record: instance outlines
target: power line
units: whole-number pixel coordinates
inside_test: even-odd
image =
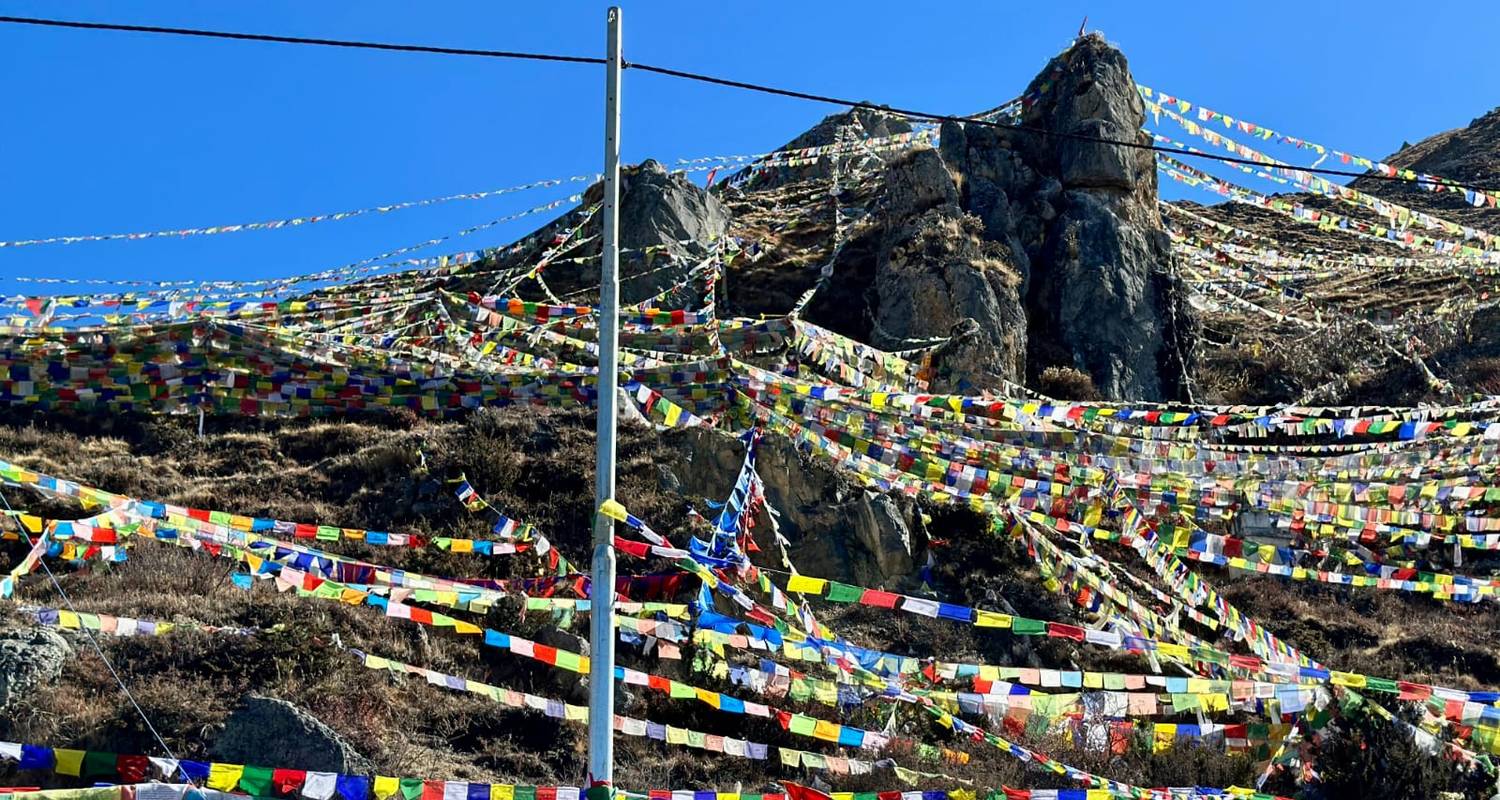
[[[1416,182],[1410,179],[1373,172],[1360,172],[1323,168],[1305,167],[1274,161],[1260,161],[1131,141],[1117,140],[973,118],[919,111],[792,90],[627,61],[626,67],[672,77],[757,92],[837,105],[867,109],[935,122],[951,122],[1052,136],[1080,141],[1202,158],[1236,164],[1283,168],[1312,173],[1355,178],[1369,178],[1407,183]],[[1497,193],[1500,189],[1478,187],[1442,179],[1433,179],[1428,182],[1451,188]]]
[[[1239,165],[1285,168],[1315,174],[1403,183],[1421,182],[1398,175],[1300,166],[1277,161],[1260,161],[1125,140],[1117,140],[973,118],[906,109],[735,80],[647,64],[624,62],[625,67],[676,78],[750,91],[847,107],[861,108],[935,122],[953,122],[1156,152]],[[164,34],[220,39],[338,47],[347,48],[602,65],[608,63],[604,58],[536,53],[287,36],[153,26],[146,26],[7,16],[0,16],[0,23],[25,24],[51,27]],[[1466,189],[1489,194],[1500,194],[1500,188],[1483,187],[1430,177],[1426,182],[1452,189]]]
[[[0,23],[9,23],[64,28],[164,34],[217,39],[325,46],[359,49],[543,61],[590,64],[606,64],[604,58],[536,53],[375,42],[287,36],[195,29],[5,16],[0,16]]]

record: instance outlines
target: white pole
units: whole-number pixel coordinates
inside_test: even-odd
[[[618,310],[619,151],[621,50],[621,8],[612,6],[608,11],[604,188],[602,204],[602,250],[598,336],[596,509],[614,496],[615,476]],[[589,740],[589,788],[604,787],[612,791],[615,635],[613,613],[615,577],[614,521],[602,514],[595,514],[591,588]]]

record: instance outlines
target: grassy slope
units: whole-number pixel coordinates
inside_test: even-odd
[[[167,639],[101,640],[147,711],[180,756],[205,756],[219,725],[246,691],[264,692],[301,704],[351,740],[383,773],[452,779],[567,782],[583,777],[583,729],[452,692],[366,670],[328,644],[334,641],[453,674],[555,697],[578,691],[518,660],[361,609],[229,587],[225,564],[154,543],[141,543],[126,564],[66,574],[64,584],[80,610],[202,623],[281,627],[270,635],[244,639],[184,630]],[[199,441],[187,420],[92,419],[78,422],[11,420],[0,428],[0,457],[120,493],[248,514],[385,530],[481,536],[486,523],[462,510],[438,477],[458,469],[507,512],[536,524],[575,562],[584,556],[592,488],[592,419],[581,412],[516,409],[480,412],[462,423],[236,423]],[[1495,684],[1494,612],[1453,609],[1391,596],[1347,595],[1334,604],[1318,591],[1241,581],[1229,594],[1274,629],[1338,666],[1391,675],[1412,671],[1458,686],[1472,670],[1482,683]],[[957,660],[1141,671],[1139,659],[1103,654],[1059,641],[1023,642],[1007,634],[857,607],[825,610],[827,623],[862,643],[911,654]],[[155,752],[151,739],[92,653],[80,652],[60,682],[34,695],[0,721],[0,738],[129,752]],[[932,527],[949,542],[939,550],[934,580],[943,598],[993,608],[1003,599],[1024,615],[1068,619],[1072,610],[1041,590],[1026,558],[966,513],[939,513]],[[622,737],[619,784],[632,787],[701,786],[760,788],[786,771]],[[1109,759],[1044,739],[1042,749],[1079,766],[1147,784],[1244,782],[1249,762],[1204,751]],[[652,431],[626,427],[621,455],[620,498],[666,534],[682,533],[688,500],[661,490],[654,464],[664,445]],[[695,729],[833,753],[762,720],[746,720],[654,694],[632,697],[627,712]],[[339,551],[434,574],[504,577],[536,573],[530,557],[484,559],[437,552],[339,545]],[[968,766],[924,764],[910,754],[894,754],[904,766],[972,778],[981,784],[1055,785],[1055,776],[1024,774],[1007,757],[978,745]],[[488,625],[533,636],[551,622],[510,607],[494,610]],[[684,679],[687,664],[643,658],[622,646],[624,663]],[[944,739],[926,719],[904,713],[896,728],[932,743]],[[39,605],[58,604],[49,586],[31,578],[20,600]],[[866,707],[847,716],[849,724],[881,729],[888,713]],[[83,511],[11,493],[13,500],[62,518]],[[840,788],[890,787],[894,779],[888,773],[839,781]],[[418,445],[426,448],[431,478],[413,475]],[[12,544],[0,547],[0,569],[20,554]],[[691,681],[712,688],[730,687],[700,674]],[[1420,645],[1400,645],[1398,638],[1418,632]]]

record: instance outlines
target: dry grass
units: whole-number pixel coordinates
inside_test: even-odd
[[[437,778],[551,783],[583,778],[583,728],[362,667],[332,642],[450,673],[555,697],[578,691],[530,662],[478,647],[474,641],[381,616],[369,609],[304,600],[258,587],[251,594],[228,587],[225,563],[162,544],[141,542],[124,565],[93,567],[59,576],[80,610],[267,630],[249,639],[183,630],[166,637],[100,641],[148,713],[181,757],[205,757],[220,726],[248,691],[276,696],[303,706],[345,736],[384,773]],[[485,522],[461,509],[441,477],[461,471],[507,512],[540,525],[571,559],[581,562],[586,551],[591,493],[592,417],[580,411],[486,410],[462,422],[233,422],[200,442],[184,419],[40,420],[0,426],[0,457],[133,495],[246,513],[385,530],[483,535]],[[1215,576],[1234,603],[1331,665],[1383,675],[1416,676],[1455,686],[1500,683],[1495,612],[1370,592],[1326,597],[1310,588]],[[899,652],[954,660],[1144,671],[1142,660],[1045,638],[1024,637],[908,615],[823,604],[820,618],[854,641]],[[152,739],[82,640],[62,680],[31,696],[0,721],[0,738],[128,752],[157,752]],[[934,508],[931,528],[944,538],[930,581],[944,599],[1046,619],[1074,619],[1074,608],[1043,590],[1029,558],[966,511]],[[780,777],[809,778],[768,765],[621,737],[619,783],[634,787],[695,786],[760,791]],[[1042,733],[1018,738],[1074,765],[1144,784],[1243,783],[1249,760],[1204,748],[1106,758]],[[895,722],[902,733],[974,753],[969,765],[926,764],[911,753],[890,753],[904,766],[972,780],[977,786],[1062,784],[984,745],[952,740],[914,709],[902,709]],[[662,531],[682,533],[686,499],[661,489],[655,466],[666,449],[649,430],[626,428],[621,450],[621,497]],[[626,712],[690,728],[829,753],[838,749],[784,733],[772,722],[727,716],[700,704],[629,691]],[[481,557],[340,543],[328,549],[438,575],[536,575],[535,559]],[[481,622],[533,638],[556,621],[507,602]],[[683,662],[656,661],[623,646],[620,659],[631,666],[687,679],[694,652],[685,647]],[[840,714],[847,724],[882,730],[891,709],[870,704]],[[897,782],[888,771],[831,779],[838,789],[892,788]],[[83,514],[82,509],[13,492],[11,498],[60,516]],[[23,584],[23,603],[57,605],[47,587],[33,580]],[[691,674],[692,683],[728,691],[728,685],[703,674]],[[418,445],[428,451],[429,474],[416,473]],[[826,715],[828,708],[786,701],[783,707]],[[0,563],[17,555],[18,547],[0,544]]]

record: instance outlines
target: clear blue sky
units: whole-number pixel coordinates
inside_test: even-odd
[[[602,68],[0,25],[0,240],[225,224],[320,213],[597,171],[601,166]],[[1237,3],[985,2],[956,7],[905,2],[804,3],[625,2],[626,59],[939,112],[969,113],[1011,98],[1074,35],[1083,17],[1126,51],[1138,80],[1287,132],[1375,157],[1441,129],[1462,125],[1500,102],[1500,60],[1493,57],[1500,2]],[[605,2],[291,2],[54,2],[0,0],[3,14],[594,55],[603,53]],[[16,293],[15,276],[229,279],[289,275],[334,266],[510,213],[568,193],[558,189],[283,230],[168,240],[58,245],[0,250],[0,293]],[[623,140],[628,160],[758,152],[779,146],[835,108],[627,72]],[[509,242],[542,219],[497,228],[464,243],[475,247]]]

